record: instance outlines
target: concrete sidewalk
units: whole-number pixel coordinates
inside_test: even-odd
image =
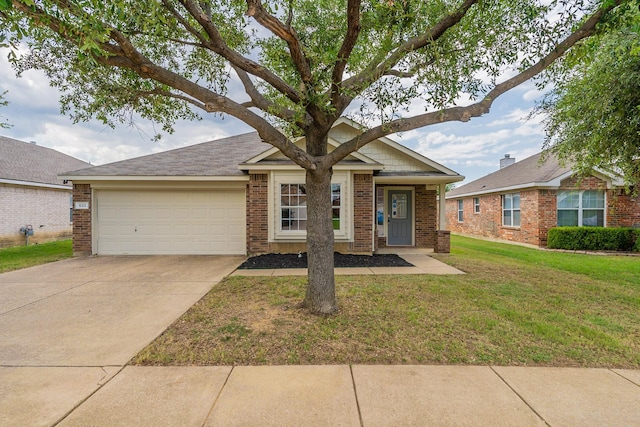
[[[129,365],[58,423],[65,426],[367,426],[640,426],[640,371],[595,369],[452,366],[357,366],[134,367]],[[1,425],[36,425],[45,420],[28,417],[30,408],[25,408],[20,418],[7,418],[7,414],[0,415]],[[53,381],[43,386],[42,394],[52,400],[61,399],[57,383]]]

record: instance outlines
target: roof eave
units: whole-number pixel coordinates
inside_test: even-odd
[[[10,179],[0,178],[0,183],[5,184],[23,186],[35,187],[56,189],[71,190],[73,186],[67,185],[58,184],[42,183],[34,182],[30,181],[16,180]]]
[[[212,182],[217,181],[222,182],[243,181],[248,181],[249,177],[245,175],[219,176],[147,176],[125,175],[110,176],[110,175],[89,176],[77,175],[60,176],[66,180],[71,180],[77,183],[101,181],[181,181],[185,182],[194,181],[203,181]]]

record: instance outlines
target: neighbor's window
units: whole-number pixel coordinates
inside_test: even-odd
[[[280,209],[281,217],[280,222],[282,231],[306,231],[307,221],[307,199],[306,188],[304,184],[280,184]],[[332,213],[333,229],[339,231],[341,224],[341,184],[331,184]]]
[[[475,197],[474,199],[473,197],[474,209],[474,213],[480,213],[480,201],[479,197]]]
[[[604,191],[589,190],[583,191],[559,191],[557,195],[557,222],[558,226],[604,226],[604,221],[605,199]]]
[[[463,199],[459,199],[457,202],[457,216],[458,222],[463,222],[464,217],[463,212],[464,203],[463,205]]]
[[[519,227],[521,222],[520,219],[520,194],[516,193],[511,194],[506,194],[502,196],[503,226]]]

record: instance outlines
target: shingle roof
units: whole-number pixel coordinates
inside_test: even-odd
[[[0,179],[29,182],[53,185],[64,185],[62,178],[57,177],[59,173],[72,169],[76,169],[90,166],[90,164],[52,149],[34,144],[0,136]]]
[[[223,176],[244,175],[238,168],[238,164],[271,148],[269,144],[262,142],[257,132],[243,134],[159,153],[144,156],[80,170],[72,171],[65,174],[71,176]]]
[[[456,188],[448,192],[445,197],[450,198],[462,195],[489,193],[498,189],[519,186],[534,186],[540,184],[547,183],[571,171],[571,165],[561,166],[556,157],[550,154],[544,163],[540,163],[542,152],[499,170],[469,183]]]

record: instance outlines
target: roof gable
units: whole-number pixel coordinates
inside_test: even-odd
[[[29,143],[5,137],[0,137],[0,180],[59,186],[70,186],[69,184],[65,184],[58,174],[69,170],[87,167],[91,164],[46,147],[40,146],[34,143]]]

